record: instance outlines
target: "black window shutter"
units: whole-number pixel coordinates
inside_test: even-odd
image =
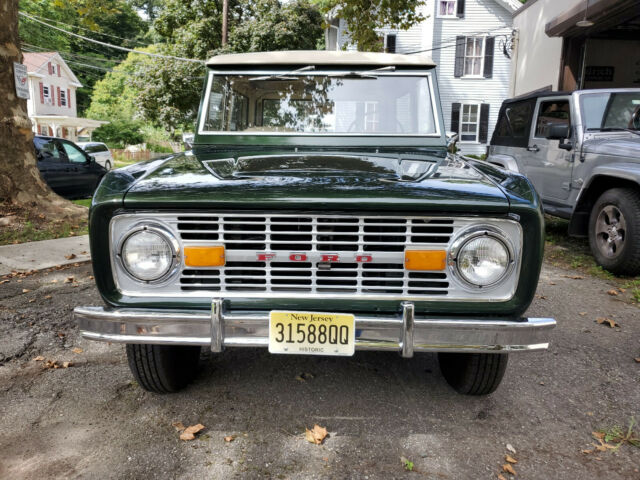
[[[452,103],[451,118],[451,127],[450,129],[452,132],[459,133],[461,103]]]
[[[457,17],[462,18],[464,18],[465,8],[465,0],[458,0],[457,5],[457,11],[456,13]]]
[[[478,141],[481,143],[487,143],[488,137],[488,127],[490,104],[482,104],[480,108],[480,115],[479,136]]]
[[[396,35],[394,34],[388,34],[386,38],[387,42],[386,49],[387,53],[396,53]]]
[[[494,59],[495,38],[490,36],[485,38],[485,51],[484,66],[484,70],[483,74],[485,78],[492,78]]]
[[[455,62],[454,71],[454,77],[462,77],[464,73],[464,57],[466,38],[463,36],[457,36],[456,39]]]

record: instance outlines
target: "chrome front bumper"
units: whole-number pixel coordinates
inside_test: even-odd
[[[400,352],[403,357],[412,357],[414,352],[444,351],[489,353],[544,350],[548,348],[550,332],[556,325],[555,320],[550,318],[491,319],[415,317],[413,303],[405,302],[397,315],[366,315],[356,314],[356,350],[391,350]],[[198,310],[163,310],[90,307],[76,307],[74,312],[82,337],[94,340],[124,343],[209,346],[215,353],[226,347],[268,347],[269,329],[269,311],[242,311],[224,312],[222,300],[214,300],[210,312]]]

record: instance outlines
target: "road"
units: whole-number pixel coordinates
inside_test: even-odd
[[[604,280],[591,277],[572,279],[573,272],[545,265],[530,316],[554,316],[558,322],[548,352],[511,355],[505,379],[495,394],[481,398],[459,396],[447,386],[439,372],[435,355],[427,354],[404,360],[394,353],[358,352],[351,358],[270,356],[264,349],[228,350],[220,355],[203,355],[202,368],[194,384],[182,393],[162,396],[145,392],[131,379],[122,345],[90,342],[79,338],[70,313],[75,305],[101,305],[88,264],[73,267],[12,278],[0,287],[0,478],[150,478],[369,478],[495,479],[501,470],[509,443],[515,450],[517,478],[504,473],[505,478],[544,479],[640,479],[640,449],[626,444],[615,451],[581,453],[592,448],[592,431],[627,425],[633,416],[640,421],[640,362],[640,309],[623,301],[624,295],[606,294],[612,287]],[[201,423],[206,427],[193,442],[180,441],[172,423],[179,421],[186,425]],[[317,423],[327,428],[330,434],[320,446],[305,442],[304,429]],[[70,368],[43,368],[46,360],[72,361]],[[616,329],[594,321],[599,317],[611,318],[621,326]],[[413,471],[406,471],[400,457],[413,461]]]

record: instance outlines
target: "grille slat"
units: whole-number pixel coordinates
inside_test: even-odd
[[[184,214],[175,217],[174,224],[184,242],[192,245],[223,244],[226,250],[227,262],[225,266],[183,270],[179,280],[182,291],[247,292],[311,292],[328,296],[338,293],[372,293],[378,295],[447,295],[450,287],[446,272],[409,272],[404,269],[404,249],[410,247],[446,249],[457,227],[453,218],[405,218],[316,215],[259,215],[255,214],[209,215],[199,213],[195,215]],[[340,260],[322,264],[322,255],[337,255]],[[276,256],[266,261],[259,261],[258,253],[268,253]],[[364,256],[364,260],[357,261],[356,256]],[[305,257],[290,258],[297,254]]]

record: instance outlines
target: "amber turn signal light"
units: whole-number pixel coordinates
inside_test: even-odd
[[[190,267],[210,267],[225,266],[225,250],[224,246],[191,246],[184,248],[184,258],[185,266]]]
[[[444,270],[446,266],[446,251],[442,250],[405,250],[405,269],[410,270],[427,270],[431,271]]]

